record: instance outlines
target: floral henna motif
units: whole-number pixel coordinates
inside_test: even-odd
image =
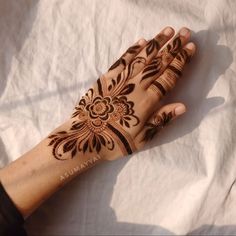
[[[104,146],[107,150],[113,150],[117,142],[124,154],[131,154],[134,150],[126,132],[116,128],[118,122],[123,127],[129,128],[138,124],[139,124],[139,118],[134,113],[134,103],[128,100],[126,96],[134,91],[135,85],[131,83],[127,84],[121,78],[120,73],[116,78],[111,80],[111,84],[107,87],[107,93],[104,93],[100,78],[97,82],[98,94],[93,89],[89,89],[79,102],[74,111],[72,117],[74,120],[69,131],[64,131],[58,132],[49,136],[50,141],[49,146],[53,146],[53,154],[56,159],[63,160],[68,159],[68,155],[64,155],[65,153],[69,154],[69,158],[75,157],[78,152],[89,153],[96,151],[98,154]]]
[[[109,97],[104,97],[98,96],[93,99],[92,103],[90,103],[85,106],[85,110],[88,112],[89,116],[91,119],[95,119],[99,118],[106,121],[109,117],[110,114],[114,111],[114,107],[111,104],[111,98]]]
[[[143,138],[142,141],[146,141],[146,142],[151,140],[159,131],[171,121],[172,117],[173,117],[172,112],[169,112],[167,115],[164,111],[161,115],[156,115],[153,120],[153,123],[149,122],[144,125],[148,128],[146,130]]]
[[[124,96],[120,96],[122,97],[118,97],[114,98],[113,102],[114,106],[114,111],[111,116],[112,116],[112,119],[119,122],[122,126],[126,126],[128,129],[130,126],[131,121],[133,124],[131,125],[136,126],[139,122],[139,121],[138,117],[134,115],[134,111],[133,109],[134,103],[130,101],[127,101],[127,98]]]

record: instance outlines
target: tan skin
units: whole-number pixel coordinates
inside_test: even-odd
[[[70,118],[63,124],[51,132],[49,136],[42,140],[39,144],[16,160],[0,170],[0,179],[4,187],[16,206],[22,214],[26,218],[47,199],[65,184],[84,171],[98,163],[117,159],[128,155],[140,149],[150,140],[167,124],[186,111],[186,107],[181,103],[168,104],[157,110],[160,99],[169,91],[173,89],[185,65],[196,51],[195,43],[190,42],[190,29],[182,28],[176,35],[172,27],[167,27],[152,39],[148,41],[141,39],[127,50],[115,64],[102,76],[98,80],[79,102]]]

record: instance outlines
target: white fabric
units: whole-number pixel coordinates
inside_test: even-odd
[[[97,78],[130,45],[142,37],[149,39],[165,26],[170,25],[177,29],[184,25],[194,30],[193,39],[198,46],[198,52],[186,70],[177,87],[162,103],[181,101],[186,104],[188,111],[185,115],[174,122],[154,140],[149,147],[127,159],[120,160],[95,167],[75,180],[50,199],[28,219],[26,226],[30,236],[37,235],[125,234],[198,234],[202,233],[236,234],[236,188],[235,184],[236,172],[236,127],[235,120],[236,66],[235,62],[236,52],[236,2],[221,0],[204,1],[190,0],[167,0],[163,1],[131,0],[113,1],[97,0],[0,0],[0,135],[1,167],[12,161],[35,145],[68,117],[79,98]]]

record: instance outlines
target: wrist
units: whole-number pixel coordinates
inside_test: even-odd
[[[48,137],[47,137],[38,144],[35,147],[7,166],[0,171],[0,178],[7,192],[20,212],[25,218],[29,215],[44,201],[64,185],[80,173],[103,161],[98,155],[84,155],[81,153],[73,158],[69,158],[65,160],[59,160],[54,157],[52,147],[48,145],[50,141]],[[67,129],[69,123],[67,122],[52,132],[53,133],[61,129]]]

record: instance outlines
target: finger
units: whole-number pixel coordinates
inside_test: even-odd
[[[135,143],[137,148],[139,149],[143,147],[147,142],[153,139],[156,134],[160,132],[163,128],[173,120],[179,116],[186,112],[186,108],[184,104],[180,103],[173,103],[164,106],[152,115],[145,124],[143,129],[141,131],[135,138]]]
[[[174,32],[174,30],[170,27],[166,27],[166,28],[162,30],[162,31],[146,44],[146,45],[140,52],[132,61],[129,65],[127,65],[124,71],[124,76],[127,80],[132,77],[136,75],[154,58],[157,53],[169,39],[173,36]]]
[[[141,85],[145,88],[147,88],[157,77],[161,75],[168,65],[174,58],[177,54],[188,41],[190,38],[190,30],[184,27],[178,33],[174,38],[174,39],[169,42],[157,55],[150,63],[150,64],[146,65],[144,69],[140,72],[138,76],[140,80]]]
[[[126,50],[126,52],[110,67],[108,71],[105,75],[106,78],[112,78],[116,76],[120,73],[122,72],[122,71],[132,60],[143,48],[147,43],[147,42],[145,39],[141,38],[140,40]]]
[[[177,55],[174,59],[166,68],[162,75],[160,76],[155,80],[153,82],[148,88],[148,91],[153,92],[157,95],[158,100],[163,96],[169,91],[173,89],[175,87],[177,80],[182,74],[183,69],[185,65],[190,59],[192,57],[196,50],[196,48],[195,44],[191,42],[186,45]]]

